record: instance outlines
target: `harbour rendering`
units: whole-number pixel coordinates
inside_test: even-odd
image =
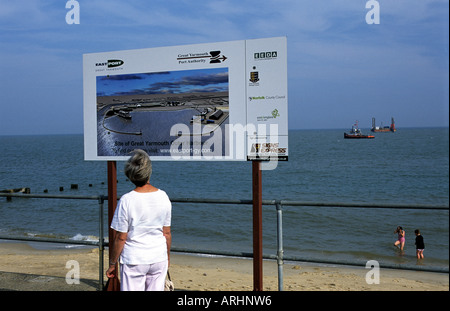
[[[105,129],[111,131],[126,134],[142,135],[142,131],[132,131],[128,132],[122,131],[117,131],[112,128],[108,128],[105,124],[105,120],[110,118],[117,117],[132,124],[132,114],[141,112],[164,111],[168,112],[188,109],[192,110],[194,114],[190,121],[190,125],[199,124],[206,126],[207,130],[204,128],[202,132],[209,135],[227,119],[229,115],[228,92],[217,92],[213,93],[169,94],[167,97],[160,94],[154,95],[133,95],[111,96],[98,96],[97,111],[99,117],[103,119],[102,123]],[[192,132],[192,135],[199,134]]]
[[[228,92],[176,94],[130,95],[97,96],[97,110],[98,152],[105,155],[125,155],[129,148],[122,148],[127,144],[138,146],[151,146],[146,151],[153,155],[160,155],[166,150],[160,150],[168,147],[176,137],[185,136],[191,141],[192,136],[200,136],[203,142],[218,129],[228,123],[229,111]],[[171,127],[176,124],[181,124],[190,130],[171,135]]]

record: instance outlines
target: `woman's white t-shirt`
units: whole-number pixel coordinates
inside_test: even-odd
[[[143,193],[132,191],[122,196],[118,204],[111,224],[111,228],[117,231],[127,233],[127,239],[120,257],[120,263],[132,265],[141,264],[150,264],[164,261],[168,259],[166,239],[163,233],[163,226],[171,226],[171,203],[166,193],[162,190],[158,189],[157,191]]]

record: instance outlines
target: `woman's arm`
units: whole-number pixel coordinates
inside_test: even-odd
[[[110,278],[114,276],[115,268],[116,268],[116,264],[122,251],[127,238],[127,233],[125,232],[114,231],[114,236],[112,252],[111,256],[109,260],[109,267],[107,271],[106,272],[107,277]]]
[[[170,264],[170,253],[172,237],[171,236],[171,227],[169,226],[163,226],[163,235],[165,236],[166,240],[167,248],[168,260],[169,266]]]

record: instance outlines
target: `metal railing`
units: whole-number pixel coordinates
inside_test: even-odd
[[[368,203],[322,202],[315,202],[283,200],[262,200],[262,205],[270,205],[276,207],[277,219],[277,255],[264,255],[262,258],[276,260],[278,267],[278,289],[283,291],[283,267],[284,261],[303,262],[357,266],[361,266],[361,262],[357,262],[338,260],[329,260],[294,257],[285,257],[283,249],[283,235],[282,216],[283,206],[312,207],[368,208],[373,209],[404,209],[437,210],[449,211],[449,206],[422,205],[408,204],[394,204],[382,203],[378,204]],[[95,246],[99,248],[99,290],[103,290],[104,270],[104,247],[109,245],[104,240],[104,202],[109,198],[103,195],[93,196],[58,195],[36,194],[0,193],[0,197],[12,198],[16,197],[21,198],[86,200],[97,201],[99,206],[99,241],[80,241],[68,239],[60,239],[36,237],[32,237],[10,236],[0,235],[0,240],[10,240],[53,243],[59,243],[77,245]],[[252,200],[214,199],[178,198],[171,198],[171,203],[184,203],[250,205],[254,204]],[[173,247],[171,251],[180,253],[205,254],[252,258],[254,254],[250,253],[221,251],[197,250],[178,248]],[[449,273],[449,269],[423,266],[414,267],[384,264],[379,266],[385,268],[412,270],[446,273]]]
[[[84,241],[80,240],[47,238],[37,237],[6,236],[0,234],[0,240],[10,240],[34,242],[57,243],[76,245],[97,246],[99,250],[99,290],[103,290],[104,251],[104,247],[108,245],[104,240],[104,201],[107,200],[107,196],[100,195],[96,196],[85,196],[63,195],[32,194],[6,193],[0,193],[0,197],[5,197],[9,199],[14,197],[32,199],[30,198],[45,199],[59,199],[82,200],[93,200],[98,202],[99,208],[99,239],[97,242],[93,241]]]

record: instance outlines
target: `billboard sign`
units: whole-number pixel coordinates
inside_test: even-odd
[[[83,54],[84,126],[85,160],[126,160],[131,151],[138,148],[145,150],[153,160],[245,160],[264,159],[287,160],[288,154],[287,135],[287,54],[285,37],[154,48]]]

